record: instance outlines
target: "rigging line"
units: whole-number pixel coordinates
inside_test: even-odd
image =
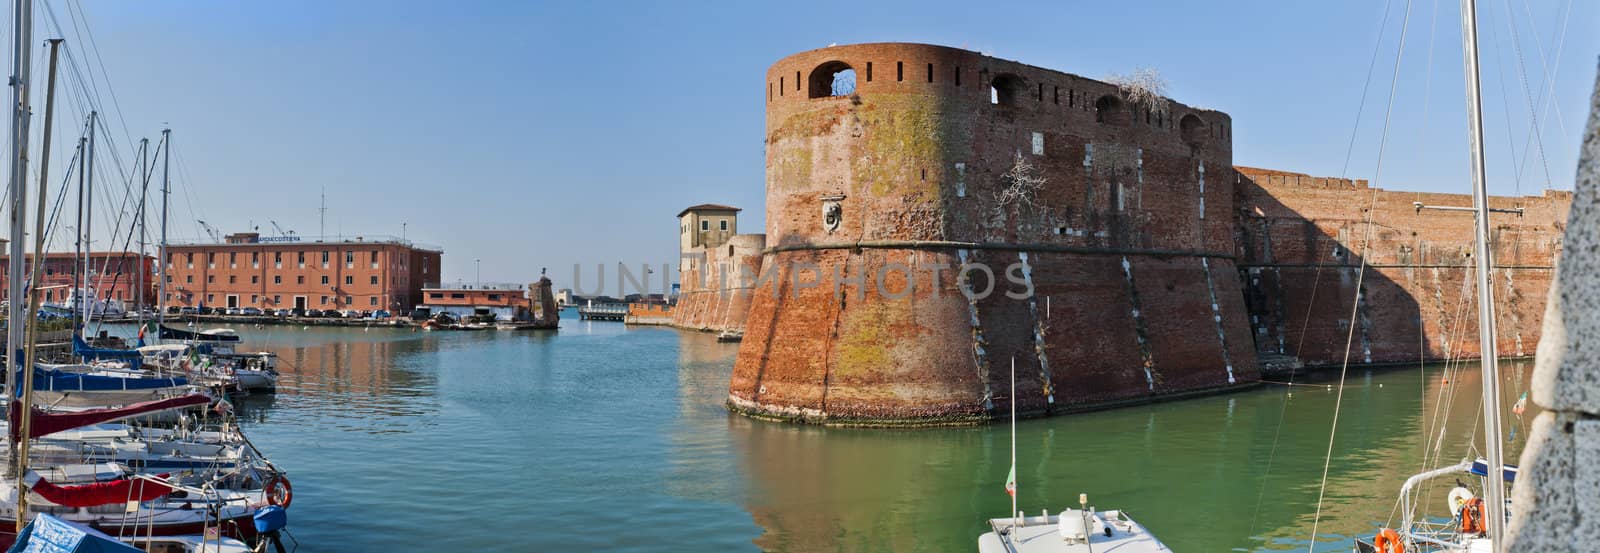
[[[1567,0],[1565,11],[1558,11],[1560,18],[1560,31],[1554,40],[1552,47],[1555,56],[1549,58],[1545,57],[1544,49],[1537,41],[1533,41],[1537,50],[1545,79],[1540,82],[1540,91],[1541,103],[1546,113],[1550,107],[1555,107],[1556,115],[1555,120],[1560,129],[1563,136],[1567,135],[1567,130],[1564,125],[1564,118],[1560,111],[1559,103],[1551,101],[1554,97],[1553,93],[1549,96],[1544,95],[1544,91],[1554,91],[1556,79],[1561,65],[1561,56],[1564,50],[1566,33],[1572,9],[1572,0]],[[1523,4],[1530,26],[1533,27],[1534,18],[1528,3],[1524,0]]]
[[[132,137],[128,129],[118,98],[112,85],[109,73],[106,68],[93,33],[93,28],[89,23],[87,14],[79,0],[77,6],[78,17],[83,20],[84,36],[88,37],[89,52],[93,54],[98,65],[107,90],[126,139],[131,143]],[[69,10],[73,7],[73,3],[69,0],[68,4]]]
[[[109,113],[103,108],[104,104],[100,99],[98,80],[93,78],[96,73],[84,66],[87,60],[80,61],[71,51],[67,51],[68,75],[75,78],[90,108],[104,115]],[[117,140],[107,127],[107,134],[102,138],[106,141],[120,174],[127,174],[117,146]],[[46,3],[46,11],[52,27],[58,36],[65,36],[65,32],[49,3]],[[78,30],[76,20],[74,20],[74,33],[79,43],[83,43],[82,34]],[[113,100],[117,110],[116,117],[122,118],[120,107],[112,90]],[[105,75],[105,79],[108,90],[110,89],[109,76]],[[125,120],[123,126],[124,135],[128,135]],[[100,70],[104,73],[104,65],[102,60]],[[98,56],[97,50],[90,53]]]
[[[124,256],[119,256],[118,263],[118,269],[114,274],[110,289],[114,291],[121,282],[121,278],[128,267]],[[113,251],[127,252],[136,230],[135,225],[129,225],[122,247]],[[102,316],[96,323],[93,333],[97,334],[104,326],[106,317]],[[102,260],[102,268],[100,274],[104,275],[110,266],[110,255]],[[107,292],[107,301],[111,300],[109,291]],[[115,235],[111,243],[115,244]],[[103,282],[103,275],[99,281]]]
[[[1453,403],[1457,386],[1440,385],[1431,419],[1426,417],[1426,409],[1424,405],[1424,420],[1428,429],[1424,436],[1423,464],[1424,470],[1433,467],[1441,453],[1440,448],[1448,419],[1442,418],[1441,407]],[[1464,286],[1456,305],[1455,315],[1444,320],[1450,330],[1448,336],[1458,336],[1468,303],[1468,294],[1470,289]],[[1455,351],[1447,341],[1447,353],[1443,377],[1447,382],[1452,378],[1450,362]],[[1433,481],[1429,479],[1416,492],[1425,495],[1431,488]],[[1385,523],[1386,527],[1393,522],[1394,511]],[[1464,277],[1464,282],[1470,285],[1472,281]],[[1438,430],[1438,438],[1436,442],[1434,429]],[[1443,413],[1451,412],[1448,408],[1444,408]],[[1434,460],[1430,462],[1430,451]]]
[[[185,204],[196,227],[196,235],[202,242],[209,238],[209,234],[199,227],[199,222],[202,214],[195,209],[195,203],[193,195],[193,179],[187,168],[184,156],[180,153],[174,153],[173,160],[177,162],[180,188],[182,187]]]
[[[1425,82],[1424,86],[1422,118],[1419,126],[1418,151],[1416,162],[1417,166],[1423,166],[1427,147],[1426,132],[1428,128],[1427,124],[1431,106],[1431,81],[1433,65],[1433,57],[1435,49],[1436,27],[1438,11],[1438,0],[1434,0],[1430,14],[1429,35],[1426,61],[1425,66]],[[1419,335],[1419,342],[1424,341],[1426,335]],[[1420,190],[1417,194],[1419,200],[1421,196]]]
[[[1285,386],[1284,397],[1280,404],[1280,412],[1267,462],[1261,477],[1262,481],[1258,491],[1258,497],[1252,519],[1251,535],[1254,535],[1258,521],[1262,502],[1280,440],[1289,400],[1292,396],[1292,391],[1297,371],[1294,362],[1290,362],[1290,374]],[[1299,360],[1305,341],[1305,336],[1318,288],[1323,267],[1322,257],[1320,253],[1316,253],[1317,264],[1314,273],[1314,280],[1307,304],[1306,315],[1302,321],[1299,335],[1296,341],[1295,359]]]
[[[1446,377],[1457,385],[1450,385],[1450,393],[1445,394],[1445,403],[1435,409],[1438,425],[1438,436],[1430,436],[1429,440],[1434,440],[1434,462],[1438,463],[1445,455],[1445,436],[1450,426],[1450,415],[1456,405],[1456,390],[1461,390],[1461,374],[1466,371],[1466,348],[1470,342],[1461,338],[1467,335],[1462,329],[1467,319],[1467,311],[1473,305],[1477,305],[1477,284],[1467,266],[1461,268],[1461,296],[1456,324],[1456,343],[1451,353],[1454,359],[1451,368],[1446,371]],[[1434,491],[1434,480],[1423,484],[1418,493],[1427,492],[1426,499],[1431,499]]]
[[[1358,133],[1362,116],[1373,74],[1386,30],[1388,18],[1393,0],[1386,0],[1383,17],[1380,21],[1378,37],[1375,42],[1374,48],[1360,98],[1345,159],[1340,174],[1341,178],[1347,177],[1348,169]]]
[[[1425,70],[1422,117],[1419,127],[1418,151],[1416,161],[1417,166],[1425,166],[1424,160],[1427,152],[1426,132],[1428,128],[1428,118],[1431,106],[1431,82],[1437,30],[1438,0],[1434,0],[1430,12],[1429,34]],[[1420,380],[1419,405],[1420,415],[1426,419],[1427,409],[1426,405],[1427,391],[1427,353],[1426,349],[1427,337],[1425,318],[1421,317],[1419,308],[1418,327],[1418,375]],[[1426,454],[1427,446],[1425,439],[1421,448],[1422,470],[1427,470]],[[1419,254],[1421,240],[1420,235],[1417,239]],[[1393,520],[1393,510],[1388,520],[1386,525]]]
[[[1519,166],[1511,120],[1511,109],[1509,105],[1509,94],[1506,89],[1503,67],[1506,65],[1501,57],[1504,49],[1498,47],[1499,39],[1495,25],[1487,25],[1490,30],[1492,49],[1495,53],[1495,67],[1497,75],[1497,81],[1501,91],[1502,111],[1506,121],[1507,146],[1511,157],[1512,166]],[[1520,171],[1513,175],[1514,187],[1520,197]],[[1523,154],[1524,161],[1528,152],[1524,149]]]
[[[1542,135],[1538,127],[1537,111],[1534,104],[1534,100],[1528,84],[1525,59],[1520,44],[1520,34],[1515,23],[1515,16],[1510,7],[1509,0],[1502,3],[1507,17],[1507,25],[1511,32],[1512,43],[1517,61],[1517,72],[1530,117],[1530,123],[1533,127],[1534,131],[1535,142],[1545,177],[1545,188],[1549,188],[1553,182],[1550,176],[1548,161],[1542,141]],[[1534,40],[1536,47],[1538,41]]]
[[[1262,478],[1262,483],[1252,521],[1252,533],[1259,518],[1260,507],[1281,435],[1282,425],[1288,405],[1288,399],[1292,397],[1292,387],[1297,374],[1297,367],[1291,361],[1288,384],[1285,388],[1285,399],[1281,402],[1277,427],[1275,431],[1273,443]],[[1315,301],[1325,263],[1321,254],[1315,253],[1316,264],[1312,287],[1296,341],[1294,358],[1298,360],[1302,355],[1310,318],[1314,309]],[[1347,169],[1350,153],[1353,149],[1356,131],[1359,127],[1360,114],[1364,106],[1367,90],[1364,84],[1361,105],[1358,109],[1355,128],[1353,128],[1351,142],[1345,162]],[[1380,32],[1375,46],[1374,55],[1368,71],[1367,81],[1370,82],[1386,25],[1380,25]],[[1389,5],[1386,4],[1383,24],[1387,21]],[[1432,54],[1432,36],[1430,31],[1430,58]],[[1437,10],[1437,0],[1435,0],[1435,13]],[[1431,80],[1431,62],[1429,75]],[[1345,176],[1342,169],[1341,178]],[[1369,217],[1368,225],[1372,224]]]
[[[74,170],[76,166],[75,162],[79,156],[75,154],[69,162],[54,207],[51,211],[46,228],[46,244],[50,244],[53,238],[56,229],[59,222],[59,218]],[[59,245],[51,244],[51,252]],[[36,259],[45,259],[36,253]]]
[[[125,182],[122,184],[124,192],[122,209],[117,209],[109,193],[101,197],[101,202],[106,210],[116,214],[115,218],[108,218],[113,236],[121,226],[122,218],[127,215],[126,210],[127,205],[131,199],[131,185]],[[111,153],[120,177],[126,180],[128,176],[121,164],[121,156],[110,134],[110,129],[105,125],[102,117],[94,117],[95,129],[105,129],[104,137],[108,144],[106,151]],[[67,88],[86,95],[91,93],[84,87],[79,73],[77,83],[72,82],[70,76]],[[107,183],[107,189],[114,189],[113,183]],[[69,67],[75,58],[69,57]],[[85,121],[86,133],[89,122]],[[102,136],[97,133],[97,141]],[[103,260],[105,264],[110,260]],[[99,175],[99,170],[94,172]],[[76,88],[71,85],[77,84]],[[73,71],[67,74],[72,75]]]
[[[1321,479],[1316,510],[1309,542],[1314,546],[1325,496],[1327,477],[1334,447],[1353,338],[1364,293],[1363,287],[1373,228],[1372,221],[1375,215],[1378,186],[1381,181],[1384,155],[1407,35],[1412,2],[1407,0],[1401,26],[1388,100],[1378,149],[1371,196],[1366,217],[1367,222],[1365,235],[1363,239],[1350,317],[1350,322],[1340,372],[1339,384]]]

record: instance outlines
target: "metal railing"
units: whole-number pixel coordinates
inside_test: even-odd
[[[259,236],[254,242],[234,243],[212,240],[208,237],[192,239],[168,239],[168,246],[240,245],[245,244],[394,244],[419,249],[442,252],[442,247],[436,245],[413,241],[393,235],[370,234],[309,235],[288,234],[279,236]]]

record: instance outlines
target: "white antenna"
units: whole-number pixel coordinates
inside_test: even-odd
[[[326,200],[325,184],[321,191],[321,206],[319,209],[319,235],[325,238],[326,237],[325,228]]]

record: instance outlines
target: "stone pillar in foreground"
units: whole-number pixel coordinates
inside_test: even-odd
[[[1580,152],[1574,196],[1557,277],[1544,320],[1544,338],[1538,348],[1531,399],[1546,410],[1534,420],[1527,445],[1520,460],[1521,472],[1512,489],[1514,519],[1508,529],[1505,551],[1574,552],[1596,550],[1600,545],[1600,79],[1591,100],[1591,113]]]

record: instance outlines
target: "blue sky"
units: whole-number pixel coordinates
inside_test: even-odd
[[[174,236],[199,238],[198,217],[230,232],[277,222],[306,236],[318,233],[318,194],[327,190],[327,233],[400,235],[445,247],[446,279],[475,280],[474,259],[481,259],[483,280],[527,282],[548,266],[558,285],[569,285],[572,264],[675,263],[676,213],[686,205],[715,201],[746,208],[740,229],[759,233],[763,223],[763,76],[769,64],[792,53],[837,43],[900,41],[945,44],[1095,78],[1148,66],[1162,72],[1176,101],[1228,111],[1234,119],[1236,164],[1372,179],[1406,0],[1319,2],[1030,2],[985,5],[968,2],[649,3],[419,2],[225,2],[84,0],[82,5],[121,112],[131,137],[154,136],[170,124],[183,173],[173,206]],[[1569,189],[1600,43],[1600,8],[1587,0],[1485,0],[1480,10],[1492,192],[1537,194],[1546,184],[1538,149],[1524,151],[1531,102],[1522,89],[1539,95],[1554,70],[1554,95],[1539,124],[1552,187]],[[1467,192],[1464,102],[1457,3],[1451,0],[1413,0],[1380,187],[1403,190]],[[1380,46],[1350,162],[1345,159],[1375,44]],[[70,25],[68,3],[49,0],[64,25]],[[1519,175],[1511,163],[1513,135],[1517,160],[1529,159]],[[1511,29],[1516,29],[1524,65],[1520,72]],[[1563,13],[1567,17],[1565,43],[1557,43]]]

